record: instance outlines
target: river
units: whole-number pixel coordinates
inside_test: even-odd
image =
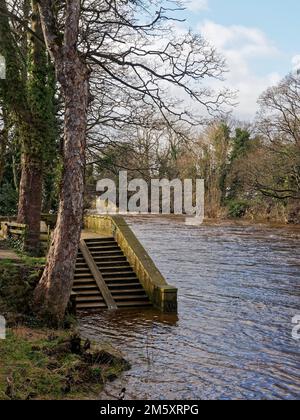
[[[188,226],[179,218],[172,219],[137,217],[127,219],[130,225],[170,284],[179,288],[179,307],[178,316],[161,314],[151,310],[105,312],[83,318],[79,323],[83,336],[102,343],[107,342],[119,349],[132,364],[132,369],[107,387],[100,399],[116,399],[121,389],[126,387],[126,399],[182,400],[201,399],[300,399],[300,342],[292,338],[292,319],[296,314],[300,315],[300,228],[225,223],[221,224],[205,224],[199,227]]]

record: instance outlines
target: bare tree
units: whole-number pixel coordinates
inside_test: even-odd
[[[73,280],[74,270],[81,230],[83,206],[85,159],[87,119],[87,113],[89,94],[88,78],[89,70],[78,49],[78,38],[81,7],[80,0],[67,0],[64,9],[64,36],[59,32],[57,19],[54,10],[52,0],[40,0],[39,5],[42,24],[44,35],[48,49],[55,64],[57,78],[62,88],[65,102],[65,122],[63,160],[64,167],[57,224],[54,234],[53,242],[50,249],[45,270],[35,293],[35,303],[38,310],[41,314],[51,316],[53,322],[59,322],[63,317],[70,296]]]
[[[265,151],[269,157],[269,164],[264,167],[270,169],[268,173],[273,176],[267,176],[262,181],[262,171],[257,178],[257,186],[264,195],[281,199],[289,199],[287,198],[299,199],[300,195],[300,78],[298,74],[290,74],[277,85],[268,89],[261,97],[259,101],[261,108],[257,120],[257,130],[264,140],[265,144]],[[273,164],[273,172],[270,167]]]
[[[55,65],[57,79],[63,93],[65,105],[64,116],[65,123],[63,153],[63,173],[58,220],[44,273],[35,294],[36,306],[41,313],[50,315],[54,322],[62,319],[72,287],[74,268],[80,234],[83,210],[84,175],[87,133],[94,149],[98,143],[112,138],[112,131],[116,133],[125,127],[145,124],[139,109],[156,110],[170,127],[177,121],[193,125],[203,121],[204,113],[212,115],[228,102],[229,94],[227,90],[215,93],[204,84],[205,79],[215,78],[222,79],[225,67],[224,59],[200,36],[191,34],[176,36],[176,17],[179,11],[175,1],[159,0],[67,0],[63,3],[53,2],[49,0],[39,0],[38,4],[47,48]],[[89,99],[91,102],[88,114]]]

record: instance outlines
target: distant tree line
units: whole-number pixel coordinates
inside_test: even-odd
[[[259,97],[259,110],[255,119],[251,124],[233,120],[229,117],[222,119],[213,119],[206,124],[204,128],[187,128],[182,124],[171,128],[156,116],[143,116],[148,122],[147,127],[125,130],[115,143],[102,145],[102,149],[98,151],[90,162],[88,183],[93,184],[100,176],[113,177],[117,180],[119,170],[127,170],[131,178],[141,177],[150,182],[150,178],[165,178],[169,179],[180,178],[204,178],[206,188],[206,216],[215,219],[228,217],[237,218],[245,217],[251,220],[266,220],[288,223],[300,223],[300,217],[300,119],[300,76],[295,74],[290,74],[277,85],[270,88]]]

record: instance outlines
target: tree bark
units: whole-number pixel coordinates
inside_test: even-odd
[[[66,4],[66,18],[64,44],[62,48],[58,48],[56,35],[52,32],[54,18],[51,11],[51,1],[39,1],[45,39],[55,63],[57,76],[62,86],[65,102],[65,120],[63,162],[63,175],[57,224],[47,260],[46,267],[40,282],[35,292],[35,306],[40,314],[58,325],[63,319],[73,286],[74,271],[82,227],[86,141],[87,111],[89,94],[88,71],[86,66],[81,59],[76,47],[79,27],[80,5],[80,0],[68,0]]]
[[[0,185],[1,185],[3,178],[4,174],[5,162],[5,156],[8,143],[8,117],[7,112],[4,108],[3,111],[3,128],[0,132]]]
[[[65,112],[64,159],[63,157],[64,169],[57,224],[47,260],[47,264],[41,280],[35,292],[35,301],[41,314],[51,317],[56,323],[62,320],[68,303],[72,288],[74,275],[74,271],[81,231],[83,215],[84,176],[85,164],[86,128],[86,113],[88,97],[88,91],[85,75],[80,66],[71,66],[65,94],[66,103]]]
[[[47,136],[47,128],[44,123],[44,118],[41,114],[43,109],[41,105],[44,99],[44,89],[47,82],[45,56],[45,48],[39,40],[31,35],[30,40],[30,49],[28,53],[29,73],[27,84],[28,105],[31,111],[32,127],[20,122],[21,129],[23,136],[21,167],[21,177],[19,189],[18,217],[17,221],[27,225],[27,233],[25,239],[25,250],[31,254],[39,254],[40,230],[42,199],[43,169],[43,136]],[[36,0],[31,0],[31,26],[32,32],[41,40],[43,35],[39,16],[39,12]]]
[[[25,246],[26,250],[33,254],[39,253],[40,239],[40,223],[41,217],[44,168],[55,143],[55,135],[54,128],[55,122],[54,109],[51,103],[53,100],[51,81],[52,64],[49,63],[46,48],[42,41],[43,39],[43,34],[38,4],[37,0],[31,0],[31,33],[29,38],[28,63],[27,99],[31,117],[30,126],[21,127],[23,135],[22,173],[21,177],[18,214],[18,222],[27,224],[27,234],[25,240]]]
[[[22,167],[19,191],[18,220],[17,218],[18,223],[22,223],[27,225],[27,232],[25,240],[25,247],[28,252],[32,254],[39,254],[40,228],[41,213],[42,199],[42,182],[43,178],[42,163],[32,157],[30,153],[23,152],[21,166]]]

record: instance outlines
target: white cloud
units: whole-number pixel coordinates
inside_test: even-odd
[[[295,55],[292,59],[292,67],[293,71],[297,71],[300,70],[300,53],[299,55]]]
[[[228,50],[237,50],[242,54],[246,56],[256,55],[272,55],[278,53],[277,48],[273,45],[262,31],[256,28],[242,26],[238,25],[226,26],[220,25],[211,21],[205,21],[200,27],[200,32],[216,46],[216,47]]]
[[[208,0],[184,0],[183,3],[185,7],[189,10],[193,12],[197,12],[205,10],[209,10],[208,4]]]
[[[211,21],[205,21],[198,28],[201,34],[217,48],[225,57],[229,68],[229,72],[226,76],[226,83],[231,89],[239,91],[238,99],[239,103],[236,112],[240,118],[248,119],[253,118],[257,109],[257,100],[261,93],[268,87],[276,83],[281,79],[281,75],[277,73],[270,73],[263,76],[259,75],[252,69],[251,64],[260,59],[279,57],[279,52],[275,45],[268,39],[264,32],[257,28],[241,26],[242,25],[224,26]]]

